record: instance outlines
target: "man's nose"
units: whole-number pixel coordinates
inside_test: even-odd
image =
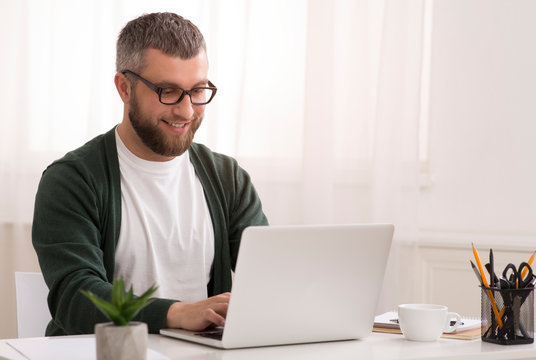
[[[174,105],[173,106],[173,110],[174,114],[175,114],[186,119],[190,119],[193,117],[194,113],[194,109],[190,98],[188,94],[186,94],[182,100],[178,104]]]

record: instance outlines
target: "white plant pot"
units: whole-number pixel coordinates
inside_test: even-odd
[[[138,322],[132,322],[126,326],[116,326],[112,322],[96,324],[95,328],[97,360],[146,360],[147,356],[147,347],[148,329],[146,323]]]

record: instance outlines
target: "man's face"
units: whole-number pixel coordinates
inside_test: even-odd
[[[179,104],[173,105],[165,105],[160,102],[157,94],[138,79],[133,89],[128,108],[128,115],[131,125],[137,136],[138,143],[136,148],[143,153],[136,155],[149,160],[166,160],[182,154],[191,146],[195,132],[199,127],[203,118],[205,105],[192,105],[189,96],[185,96]],[[186,60],[176,57],[169,56],[158,50],[148,48],[145,52],[145,60],[146,66],[139,75],[159,87],[173,86],[188,90],[200,86],[207,86],[208,63],[205,52],[201,51],[196,57]]]

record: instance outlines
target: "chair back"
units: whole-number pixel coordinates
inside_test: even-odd
[[[18,338],[37,337],[45,336],[46,327],[51,318],[47,303],[48,289],[43,277],[42,273],[28,272],[15,272],[17,314]]]

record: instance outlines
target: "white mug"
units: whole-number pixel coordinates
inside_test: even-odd
[[[403,304],[398,306],[398,321],[403,334],[408,340],[419,341],[434,341],[438,339],[443,332],[450,332],[455,331],[458,326],[462,323],[461,317],[458,313],[448,312],[448,308],[442,305],[426,304]],[[455,322],[452,326],[451,323],[455,318]]]

